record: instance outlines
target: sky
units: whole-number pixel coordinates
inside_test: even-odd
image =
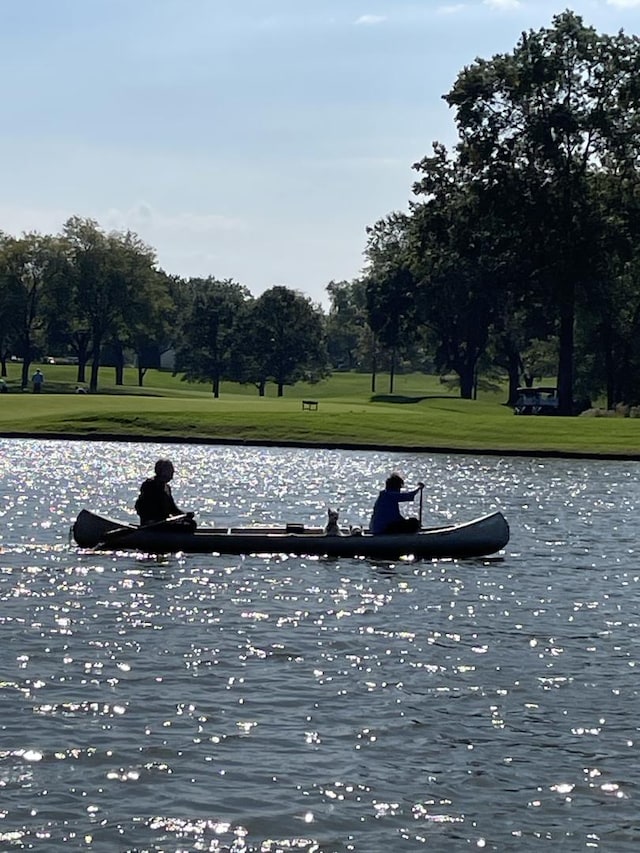
[[[640,0],[412,0],[17,0],[0,0],[0,75],[3,82],[0,145],[0,230],[16,236],[26,231],[56,234],[71,215],[93,218],[104,230],[133,230],[156,251],[159,266],[170,274],[234,279],[256,296],[273,285],[285,285],[328,307],[327,283],[355,278],[363,271],[366,228],[396,209],[406,211],[416,175],[411,166],[429,152],[435,139],[451,147],[457,141],[453,114],[443,100],[462,68],[478,58],[513,51],[523,31],[551,26],[553,16],[569,8],[601,33],[640,33]]]

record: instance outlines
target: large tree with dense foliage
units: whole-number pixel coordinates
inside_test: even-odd
[[[132,350],[138,355],[155,346],[159,349],[168,346],[167,342],[175,316],[174,307],[171,299],[168,278],[163,272],[157,269],[155,251],[148,246],[133,232],[110,236],[113,261],[118,264],[119,274],[124,280],[127,288],[126,305],[119,321],[113,327],[110,338],[115,357],[116,385],[122,385],[125,362],[125,351]],[[142,385],[143,376],[142,367],[138,358],[139,385]]]
[[[579,393],[585,396],[605,394],[608,408],[622,402],[640,403],[640,385],[638,376],[640,362],[640,188],[634,171],[629,180],[624,173],[609,172],[596,175],[592,180],[593,201],[599,206],[603,226],[599,246],[598,278],[588,293],[588,299],[578,305],[578,323],[576,347],[579,355],[576,379]]]
[[[608,283],[602,261],[603,220],[594,193],[594,176],[604,173],[615,176],[622,182],[638,184],[636,169],[640,147],[640,42],[636,37],[599,35],[570,10],[554,18],[552,27],[524,33],[513,52],[475,61],[461,72],[446,100],[455,109],[460,141],[456,154],[475,171],[475,180],[489,186],[508,173],[514,193],[510,206],[506,199],[502,217],[508,223],[517,209],[526,229],[521,235],[522,251],[526,249],[536,262],[535,281],[548,300],[548,311],[557,315],[559,342],[558,385],[561,411],[568,414],[572,407],[574,360],[574,334],[577,310],[590,299],[594,289]]]
[[[496,208],[500,203],[500,194],[476,182],[472,169],[459,157],[450,157],[444,146],[435,144],[433,157],[426,157],[414,166],[421,176],[413,191],[422,201],[413,204],[409,228],[411,264],[417,284],[416,298],[420,306],[419,315],[429,330],[435,345],[435,364],[441,372],[455,371],[459,378],[461,397],[470,399],[475,393],[478,365],[487,348],[491,333],[495,332],[506,305],[515,261],[508,233],[496,217]]]
[[[63,236],[67,249],[71,298],[68,305],[68,334],[72,345],[76,344],[79,361],[79,381],[85,380],[81,360],[91,353],[90,391],[96,391],[103,347],[108,343],[116,353],[121,352],[123,342],[139,322],[141,312],[147,311],[145,297],[151,300],[155,275],[155,252],[132,232],[104,232],[94,220],[71,217],[64,226]],[[115,363],[121,370],[123,362],[120,356]]]
[[[45,331],[52,318],[50,297],[56,282],[64,273],[64,259],[59,240],[54,237],[33,232],[18,238],[2,235],[0,242],[0,282],[4,335],[22,361],[21,383],[23,388],[28,386],[30,365],[36,356],[41,356],[45,340]]]
[[[187,284],[189,306],[183,318],[180,342],[176,352],[176,371],[182,373],[187,381],[211,381],[213,396],[218,398],[220,394],[220,383],[226,378],[234,378],[233,367],[237,360],[235,350],[244,344],[238,334],[238,322],[250,297],[247,288],[232,280],[219,281],[210,277],[206,279],[190,279]]]
[[[171,350],[176,343],[179,306],[174,298],[176,287],[176,277],[167,274],[161,270],[153,270],[150,276],[144,276],[144,285],[136,292],[132,309],[126,318],[127,342],[135,354],[137,364],[139,388],[143,386],[146,373],[151,368],[160,368],[162,354]]]
[[[78,382],[85,382],[85,367],[92,358],[90,389],[97,391],[98,375],[102,345],[115,320],[120,304],[120,294],[109,290],[107,236],[94,220],[73,216],[64,224],[63,231],[70,271],[67,281],[67,286],[62,295],[65,300],[65,308],[60,307],[60,317],[64,319],[64,327],[69,346],[78,359]]]
[[[389,392],[393,393],[396,363],[399,355],[407,351],[417,338],[422,317],[420,303],[416,299],[416,282],[412,260],[413,248],[410,217],[400,212],[394,212],[367,229],[366,266],[364,276],[368,324],[375,338],[372,369],[372,391],[376,391],[377,347],[383,348],[389,357]]]
[[[276,383],[278,396],[283,396],[284,386],[302,380],[315,382],[327,375],[328,369],[323,313],[321,308],[300,293],[284,286],[276,286],[267,290],[256,299],[248,316],[249,322],[244,334],[242,344],[247,350],[247,361],[249,372],[245,374],[245,380],[257,383],[261,380],[263,392],[265,382],[269,380]]]
[[[4,251],[4,246],[6,245],[7,237],[4,233],[0,232],[0,377],[5,377],[8,375],[7,366],[7,361],[11,354],[13,343],[13,339],[12,334],[13,330],[10,313],[11,297],[9,286],[9,271],[5,262]]]
[[[358,370],[364,368],[370,356],[372,333],[367,320],[366,291],[366,282],[359,278],[352,281],[332,281],[325,287],[331,301],[326,323],[327,347],[329,360],[332,368],[342,370]]]

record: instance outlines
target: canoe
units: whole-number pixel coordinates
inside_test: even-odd
[[[419,558],[458,558],[481,557],[496,553],[506,545],[509,539],[509,525],[500,512],[495,512],[465,523],[426,529],[414,534],[373,535],[366,531],[352,533],[346,529],[342,535],[328,535],[320,528],[307,528],[300,524],[289,524],[283,527],[240,527],[199,529],[194,532],[155,526],[140,527],[103,517],[84,509],[79,514],[72,528],[73,537],[79,547],[97,550],[117,550],[128,549],[155,553],[288,554],[313,556],[358,557],[387,560],[408,556]]]

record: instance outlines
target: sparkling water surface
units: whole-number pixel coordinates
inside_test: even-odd
[[[640,849],[639,794],[640,781],[638,463],[237,447],[0,440],[0,850],[163,851],[357,851],[570,850],[636,851]],[[139,483],[163,454],[175,462],[174,496],[181,507],[195,510],[201,525],[295,522],[324,525],[328,505],[340,509],[342,523],[365,525],[377,492],[392,469],[403,473],[408,484],[425,481],[424,524],[466,520],[499,508],[511,525],[511,539],[501,559],[380,562],[276,556],[177,555],[161,558],[137,554],[82,551],[69,542],[69,527],[82,507],[130,521]]]

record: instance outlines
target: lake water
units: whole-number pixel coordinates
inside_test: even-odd
[[[637,463],[234,447],[0,440],[0,850],[308,852],[570,850],[636,851],[639,847],[640,745],[640,574],[638,521],[640,498]],[[68,543],[69,526],[82,506],[129,520],[139,484],[162,454],[175,461],[174,496],[181,507],[195,510],[201,523],[325,522],[327,504],[340,509],[342,523],[366,524],[374,498],[390,470],[401,470],[409,484],[425,481],[424,523],[469,519],[499,507],[512,526],[503,560],[374,563],[369,561],[193,555],[164,558],[83,552]]]

